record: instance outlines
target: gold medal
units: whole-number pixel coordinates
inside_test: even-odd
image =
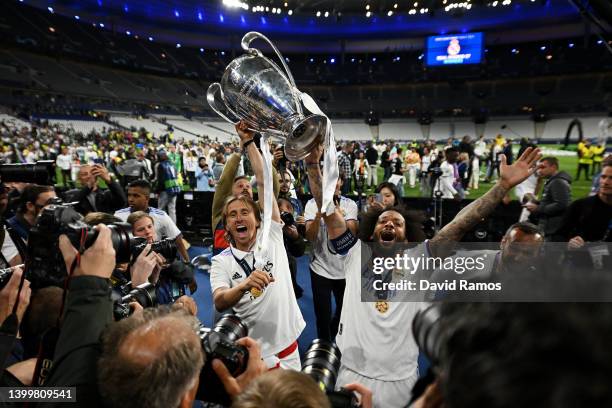
[[[387,312],[389,308],[389,303],[386,301],[378,301],[375,303],[375,307],[379,313],[383,314]]]
[[[263,293],[263,290],[257,289],[259,288],[252,287],[250,290],[251,295],[256,298],[260,297]]]

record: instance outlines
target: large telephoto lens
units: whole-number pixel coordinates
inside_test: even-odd
[[[439,307],[437,304],[433,304],[428,307],[418,312],[414,318],[412,324],[412,328],[416,343],[421,350],[433,364],[438,363],[441,343],[440,334],[440,326],[439,322],[441,315]]]
[[[302,367],[302,372],[309,375],[321,386],[327,391],[334,391],[340,365],[340,352],[336,345],[328,341],[320,339],[315,339],[311,344],[306,353]]]

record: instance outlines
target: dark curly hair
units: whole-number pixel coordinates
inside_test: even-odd
[[[425,240],[425,236],[422,224],[425,218],[425,217],[421,211],[408,210],[402,206],[394,206],[394,207],[383,209],[375,208],[371,208],[366,212],[361,214],[361,220],[359,226],[359,238],[365,242],[371,242],[374,231],[379,218],[385,211],[395,211],[403,216],[405,223],[405,239],[409,242],[422,242]]]

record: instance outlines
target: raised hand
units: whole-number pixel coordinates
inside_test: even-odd
[[[528,147],[523,153],[512,165],[507,165],[507,161],[505,155],[500,155],[500,183],[504,188],[508,190],[519,184],[526,179],[537,170],[537,162],[542,156],[539,148]]]

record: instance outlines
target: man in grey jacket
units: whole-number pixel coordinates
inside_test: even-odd
[[[539,176],[548,179],[545,185],[540,203],[529,202],[523,206],[538,219],[538,225],[545,235],[545,240],[552,242],[564,242],[564,238],[560,231],[562,224],[564,214],[571,202],[571,176],[563,171],[559,171],[559,166],[558,159],[554,157],[547,157],[542,159],[540,169],[537,171]]]

